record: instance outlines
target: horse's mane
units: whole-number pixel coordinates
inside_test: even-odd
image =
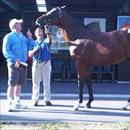
[[[74,16],[72,16],[72,14],[67,12],[64,8],[63,13],[64,13],[74,20],[75,22],[79,24],[83,27],[87,29],[87,27],[83,24],[84,23],[80,21],[82,20],[80,20]]]

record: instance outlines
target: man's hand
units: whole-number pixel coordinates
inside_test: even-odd
[[[35,50],[32,51],[36,52],[40,50],[42,48],[39,46],[33,49]]]
[[[15,66],[17,68],[19,68],[21,61],[18,59],[16,59]]]
[[[44,26],[44,31],[46,35],[51,35],[51,31],[49,26]]]
[[[48,40],[49,46],[52,44],[52,39],[51,30],[50,26],[44,26],[44,30]]]
[[[26,34],[29,39],[32,39],[32,34],[29,28],[28,27],[28,32],[27,30]]]
[[[39,51],[40,51],[41,47],[39,46],[35,48],[34,49],[29,51],[28,54],[29,57],[31,57]]]

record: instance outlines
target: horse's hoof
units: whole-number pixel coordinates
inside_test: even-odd
[[[80,109],[78,108],[73,107],[73,111],[78,111]]]
[[[89,108],[91,108],[91,106],[92,105],[88,104],[84,107]]]
[[[125,110],[130,110],[130,104],[127,104],[126,106],[121,109]]]
[[[123,107],[122,109],[124,110],[128,110],[127,107]]]
[[[79,110],[80,103],[79,102],[75,104],[73,108],[73,111]]]

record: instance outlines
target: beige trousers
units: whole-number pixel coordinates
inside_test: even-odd
[[[51,61],[50,60],[46,63],[43,62],[39,63],[34,62],[32,68],[32,84],[33,82],[32,91],[32,100],[39,100],[40,92],[40,83],[42,80],[43,84],[44,96],[44,100],[45,102],[50,101],[51,95],[50,87],[51,73],[51,69],[52,69],[51,65]]]

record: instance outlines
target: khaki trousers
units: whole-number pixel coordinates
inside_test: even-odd
[[[52,69],[51,65],[51,61],[49,60],[50,61],[45,62],[47,63],[43,62],[38,63],[34,62],[32,68],[32,84],[33,82],[32,91],[32,100],[39,100],[40,92],[40,83],[42,80],[43,84],[44,96],[44,100],[45,102],[50,101],[51,95],[50,87],[51,73],[51,69]]]

